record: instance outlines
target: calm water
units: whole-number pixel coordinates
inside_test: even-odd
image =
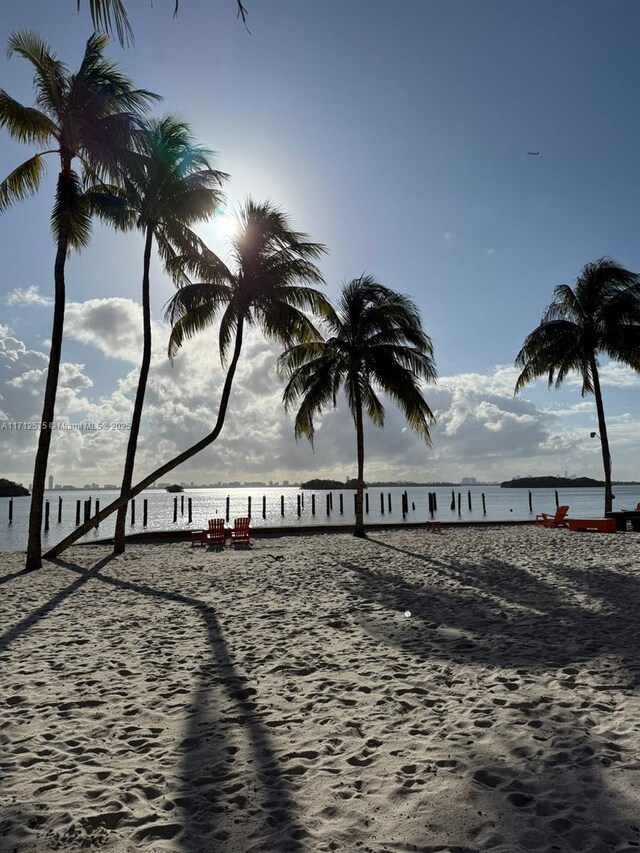
[[[142,492],[136,500],[136,525],[127,524],[127,532],[181,529],[201,529],[210,517],[225,516],[227,495],[230,502],[230,519],[247,514],[249,497],[252,503],[252,527],[305,526],[354,523],[354,500],[352,491],[315,491],[315,515],[312,514],[312,493],[293,487],[265,487],[252,489],[186,489],[183,495],[178,495],[178,521],[173,523],[174,495],[160,490]],[[528,520],[540,512],[553,512],[555,508],[554,491],[549,489],[532,490],[533,512],[529,512],[528,491],[523,489],[502,489],[497,486],[455,487],[456,509],[450,510],[452,488],[407,487],[409,506],[406,522],[425,522],[428,518],[428,492],[436,491],[438,506],[433,519],[443,521],[469,521]],[[50,505],[50,530],[43,534],[43,546],[48,548],[75,528],[76,501],[99,500],[102,508],[117,497],[117,491],[46,492]],[[30,497],[13,498],[13,525],[8,524],[8,498],[0,498],[0,550],[24,550],[26,543]],[[404,488],[369,488],[369,513],[364,522],[402,524],[401,499]],[[603,516],[604,489],[599,489],[559,489],[559,502],[570,506],[570,514],[578,517]],[[640,486],[615,486],[614,509],[631,509],[640,501]],[[113,534],[115,520],[114,515],[82,540],[90,542]],[[147,528],[142,527],[143,498],[148,500]],[[63,498],[62,522],[57,524],[58,498]],[[192,500],[192,523],[188,524],[187,509],[189,496]],[[331,493],[334,507],[328,517],[326,500]],[[297,514],[297,495],[303,496],[300,519]],[[487,515],[483,515],[481,495],[484,491]],[[262,517],[263,497],[266,497],[266,518]],[[457,492],[461,494],[460,516],[457,509]],[[380,495],[384,494],[384,515],[381,511]],[[343,494],[343,514],[340,514],[340,494]],[[285,503],[284,516],[281,515],[281,495]],[[184,516],[181,512],[181,499],[184,495]],[[471,495],[472,509],[468,505],[468,491]],[[388,510],[388,494],[393,508]]]

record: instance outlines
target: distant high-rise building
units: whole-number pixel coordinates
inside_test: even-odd
[[[54,484],[54,482],[53,475],[49,475],[48,480],[48,486],[49,490],[53,490]]]

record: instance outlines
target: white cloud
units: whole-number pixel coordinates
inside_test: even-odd
[[[67,305],[65,315],[65,333],[74,340],[97,347],[103,353],[109,357],[138,364],[141,358],[142,342],[142,310],[139,304],[129,299],[113,297],[102,299],[92,299],[81,303],[73,302]]]
[[[396,406],[384,399],[387,414],[385,430],[365,425],[367,479],[455,479],[469,475],[496,480],[509,478],[514,472],[551,473],[569,469],[594,476],[602,474],[598,443],[591,441],[581,423],[592,402],[588,400],[569,406],[558,397],[558,410],[541,409],[523,395],[512,395],[518,370],[510,365],[499,365],[487,372],[444,376],[437,387],[425,387],[425,396],[438,418],[431,449],[409,429]],[[343,396],[338,397],[338,410],[326,410],[317,421],[315,452],[306,440],[294,442],[293,415],[285,415],[281,400],[282,386],[274,376],[278,350],[253,331],[247,335],[222,434],[212,446],[176,472],[176,478],[201,482],[235,479],[299,479],[314,476],[353,477],[356,468],[354,423]],[[220,365],[215,328],[187,343],[172,366],[166,357],[167,327],[156,324],[153,354],[135,474],[142,476],[207,434],[215,423],[226,371]],[[83,364],[63,363],[55,416],[61,420],[130,421],[138,378],[137,364],[122,378],[97,391]],[[56,432],[52,444],[52,470],[57,480],[117,482],[121,474],[127,432]],[[31,350],[10,335],[0,338],[0,410],[13,420],[39,419],[47,355]],[[95,305],[75,310],[73,330],[103,351],[119,346],[132,362],[138,358],[132,319],[137,312],[129,300],[109,301],[107,315],[117,319],[128,331],[110,330]],[[637,441],[640,425],[632,412],[618,418],[611,411],[610,428],[614,466],[628,477],[638,476]],[[24,483],[30,477],[36,434],[15,436],[0,445],[0,469]]]
[[[42,296],[37,285],[32,285],[26,288],[17,288],[9,292],[5,299],[5,303],[10,306],[51,306],[54,302],[53,298]]]
[[[490,256],[496,253],[497,250],[494,248],[482,248],[482,253],[487,256]]]

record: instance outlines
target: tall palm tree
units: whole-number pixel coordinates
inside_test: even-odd
[[[540,324],[527,336],[515,362],[522,370],[515,387],[516,394],[534,379],[547,375],[549,388],[554,384],[558,389],[570,372],[578,373],[582,381],[582,396],[592,392],[595,398],[605,478],[605,513],[612,510],[611,460],[599,374],[599,356],[603,353],[613,359],[640,371],[640,276],[622,267],[609,257],[603,257],[584,266],[573,287],[562,283],[555,288],[553,301],[545,309]]]
[[[336,406],[339,389],[344,389],[355,424],[357,451],[357,479],[355,536],[364,536],[363,503],[364,481],[364,437],[363,416],[365,412],[376,426],[384,426],[385,411],[377,392],[382,391],[400,407],[410,426],[430,445],[430,425],[436,421],[421,392],[420,381],[435,382],[437,377],[431,340],[424,332],[418,310],[410,299],[381,285],[370,276],[363,276],[344,285],[337,311],[332,311],[327,321],[330,337],[323,341],[303,342],[288,349],[279,359],[279,373],[288,380],[283,396],[286,411],[301,401],[295,420],[295,437],[307,436],[313,443],[314,431],[313,417],[329,405]]]
[[[161,256],[165,261],[199,242],[189,227],[198,221],[210,218],[222,200],[221,183],[228,176],[210,167],[211,152],[197,145],[189,125],[173,116],[148,120],[141,127],[139,149],[120,174],[120,185],[97,188],[92,195],[92,205],[96,213],[120,230],[139,229],[144,235],[142,290],[143,328],[143,352],[120,493],[125,496],[131,487],[137,444],[150,365],[152,348],[149,271],[154,238]],[[116,523],[114,553],[122,553],[125,548],[125,529],[127,508],[125,503],[119,510]]]
[[[15,169],[0,185],[0,211],[36,192],[40,185],[44,170],[44,154],[58,155],[60,166],[51,221],[51,226],[56,244],[54,310],[50,352],[41,422],[48,424],[53,421],[62,345],[65,301],[65,264],[69,249],[79,249],[88,244],[91,228],[89,204],[81,176],[74,167],[74,160],[79,161],[83,177],[103,177],[114,173],[126,152],[135,132],[137,117],[158,97],[147,91],[134,89],[132,83],[103,53],[107,40],[105,36],[93,34],[88,40],[79,70],[73,75],[53,53],[49,44],[33,32],[16,32],[9,37],[8,55],[16,54],[30,62],[34,69],[35,107],[25,107],[0,88],[0,122],[17,141],[46,146]],[[28,536],[27,569],[41,567],[41,541],[42,507],[51,433],[49,429],[41,429],[39,436],[34,472]]]
[[[167,266],[175,276],[190,274],[201,280],[197,284],[190,281],[176,291],[167,308],[167,317],[173,325],[169,343],[169,355],[173,359],[185,340],[211,327],[220,315],[219,344],[222,362],[228,366],[215,425],[208,435],[131,487],[128,494],[121,496],[46,553],[47,558],[55,557],[145,488],[213,443],[222,431],[235,373],[241,353],[245,327],[258,326],[267,337],[289,347],[293,342],[319,339],[319,335],[306,310],[326,317],[332,309],[325,297],[311,285],[323,283],[322,276],[315,262],[326,250],[321,244],[311,242],[306,235],[293,230],[286,215],[270,202],[256,203],[249,198],[240,211],[237,231],[230,241],[233,264],[229,266],[202,245],[197,253],[191,251],[169,261]]]

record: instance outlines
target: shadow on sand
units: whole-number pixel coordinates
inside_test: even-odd
[[[61,559],[52,561],[56,565],[78,575],[77,579],[3,635],[0,648],[6,651],[12,643],[89,581],[149,598],[149,608],[160,602],[172,602],[197,612],[207,639],[208,659],[193,662],[194,681],[190,684],[191,702],[185,702],[189,725],[180,744],[174,744],[184,755],[174,778],[179,779],[179,789],[171,792],[171,797],[181,812],[181,833],[171,840],[172,849],[193,853],[209,850],[219,853],[238,849],[236,838],[221,826],[223,812],[228,826],[230,807],[238,812],[234,822],[241,825],[241,835],[249,850],[252,844],[258,849],[296,853],[302,850],[300,841],[306,834],[297,821],[295,804],[274,752],[268,730],[263,721],[261,709],[254,699],[256,691],[235,665],[226,646],[214,608],[195,598],[116,578],[100,571],[112,560],[110,555],[89,569]],[[144,841],[144,830],[139,838]]]
[[[431,571],[426,585],[418,574],[415,583],[389,571],[343,562],[350,575],[342,584],[356,603],[377,603],[375,612],[358,606],[360,627],[376,640],[424,664],[425,672],[448,688],[456,676],[449,664],[484,667],[486,685],[475,693],[476,708],[460,706],[460,718],[471,737],[460,750],[463,759],[472,757],[475,802],[486,810],[513,849],[588,850],[601,851],[640,846],[640,830],[633,800],[609,786],[617,774],[604,776],[607,767],[617,767],[631,747],[630,735],[618,737],[606,729],[616,725],[620,693],[636,702],[640,678],[640,612],[628,603],[640,600],[640,580],[611,571],[606,574],[552,565],[548,583],[512,563],[490,560],[467,563],[437,559],[370,538],[371,548],[383,554],[387,549],[412,559],[418,572],[421,561]],[[506,705],[510,708],[510,726],[493,732],[490,753],[475,744],[473,732],[478,731],[478,741],[492,727],[496,709]],[[399,629],[397,618],[388,619],[389,611],[412,613],[405,630]],[[368,563],[382,566],[389,563],[376,558]],[[556,683],[546,691],[544,686],[554,679]]]

